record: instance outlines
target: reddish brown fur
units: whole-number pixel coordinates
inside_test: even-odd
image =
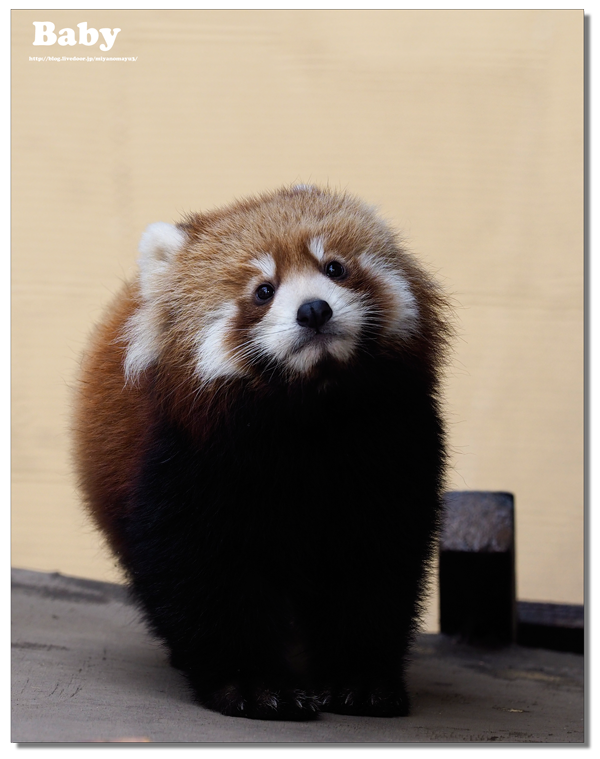
[[[384,716],[407,714],[408,703],[404,687],[404,659],[418,611],[418,597],[437,524],[445,458],[443,425],[439,416],[438,375],[448,336],[445,297],[368,205],[346,195],[292,187],[208,213],[189,215],[178,227],[187,237],[179,250],[180,233],[158,225],[163,247],[148,248],[142,275],[122,288],[94,333],[82,364],[74,417],[75,461],[81,489],[92,517],[122,561],[153,630],[169,644],[175,664],[183,668],[200,703],[228,714],[266,718],[311,719],[317,709]],[[251,262],[266,253],[276,259],[275,292],[281,275],[297,270],[328,273],[308,252],[312,239],[323,236],[328,259],[349,263],[338,289],[323,290],[351,313],[362,313],[356,351],[302,366],[290,363],[274,380],[258,359],[239,359],[234,376],[202,379],[198,345],[219,306],[236,301],[235,321],[215,343],[224,354],[244,344],[252,329],[268,312],[253,298],[262,276]],[[297,612],[314,657],[299,681],[279,652]],[[410,297],[403,300],[406,282],[418,307],[418,320],[404,332],[385,322],[390,314],[415,316]],[[137,325],[156,338],[127,354]],[[300,331],[301,310],[317,300],[296,305],[290,317]],[[367,294],[370,311],[359,312],[355,293]],[[296,278],[310,284],[302,297],[313,297],[314,278]],[[360,262],[361,253],[372,254],[373,262]],[[281,312],[274,310],[274,323],[279,329]],[[286,315],[291,301],[281,295]],[[329,456],[321,448],[331,438]]]
[[[424,373],[433,378],[443,357],[448,332],[446,300],[438,288],[400,243],[384,222],[363,202],[349,195],[298,191],[293,188],[258,196],[206,214],[191,214],[180,226],[191,238],[186,260],[173,284],[192,303],[202,292],[202,307],[207,312],[225,300],[237,298],[247,285],[249,276],[256,275],[249,263],[260,251],[272,251],[279,262],[284,260],[286,270],[307,266],[306,242],[318,232],[326,237],[329,251],[335,251],[352,260],[364,249],[374,249],[382,263],[388,261],[396,270],[399,265],[417,300],[422,315],[420,329],[407,348],[417,359]],[[356,289],[377,289],[379,298],[385,310],[387,295],[371,277],[358,276],[353,284]],[[396,351],[398,346],[392,343],[391,350]]]
[[[79,386],[77,390],[73,431],[79,482],[94,520],[107,537],[113,549],[120,553],[119,537],[113,526],[126,497],[133,470],[140,458],[143,431],[150,421],[152,411],[141,385],[125,385],[123,371],[124,344],[122,338],[123,325],[137,306],[138,300],[135,286],[127,284],[111,304],[104,319],[95,330],[82,363]]]
[[[179,226],[190,237],[168,281],[168,296],[163,303],[166,332],[161,368],[154,380],[171,414],[183,423],[195,426],[195,433],[209,435],[209,429],[227,409],[229,393],[236,392],[236,382],[208,386],[198,393],[198,381],[192,372],[191,315],[209,313],[225,301],[239,298],[256,272],[249,262],[263,251],[269,251],[289,269],[307,266],[306,243],[317,231],[327,239],[328,248],[351,260],[362,250],[375,249],[380,259],[399,265],[416,298],[421,312],[420,329],[403,348],[433,387],[447,336],[444,297],[411,256],[403,250],[387,226],[366,205],[351,196],[298,190],[292,188],[237,202],[231,206],[203,214],[190,214]],[[93,336],[83,363],[75,407],[74,429],[77,473],[82,491],[95,522],[107,536],[112,547],[119,553],[119,537],[115,522],[126,501],[128,487],[142,452],[144,433],[154,416],[145,373],[134,382],[125,383],[123,364],[126,346],[124,335],[126,322],[140,304],[138,281],[126,284],[108,309]],[[359,271],[350,285],[359,290],[372,290],[385,310],[389,296],[379,283]],[[236,328],[245,330],[259,317],[242,307]],[[257,374],[248,381],[260,385],[264,379]],[[196,405],[204,406],[204,413],[198,415]],[[388,350],[398,351],[393,341]],[[205,428],[198,429],[199,419]]]

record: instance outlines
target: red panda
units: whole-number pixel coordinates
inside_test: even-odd
[[[75,407],[75,462],[85,503],[119,560],[152,632],[167,645],[173,665],[182,670],[199,704],[227,715],[264,719],[309,720],[324,711],[359,715],[392,716],[408,714],[405,668],[439,520],[445,461],[445,436],[439,401],[440,372],[449,334],[446,298],[371,207],[350,195],[308,186],[294,186],[240,201],[219,210],[186,216],[178,225],[151,224],[140,241],[139,275],[123,287],[95,332],[83,360]]]

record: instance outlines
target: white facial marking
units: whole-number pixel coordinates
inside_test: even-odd
[[[202,380],[209,381],[219,377],[235,376],[243,373],[226,346],[225,339],[231,328],[238,309],[234,303],[226,303],[219,310],[212,314],[210,321],[199,333],[199,343],[197,353],[196,371]]]
[[[280,285],[268,310],[253,331],[254,342],[260,352],[282,364],[294,373],[306,373],[320,360],[327,356],[346,363],[352,356],[357,346],[367,309],[360,295],[334,282],[321,273],[309,271],[291,273]],[[323,300],[328,303],[333,313],[332,317],[317,331],[304,327],[297,322],[298,309],[303,304],[313,300]]]
[[[392,299],[395,307],[389,314],[384,314],[387,318],[386,328],[388,332],[400,336],[409,336],[415,333],[418,328],[419,311],[415,296],[412,292],[409,284],[399,271],[388,264],[383,263],[378,257],[368,253],[362,253],[359,258],[360,264],[385,287]]]
[[[309,251],[315,256],[319,262],[323,262],[325,254],[324,247],[324,241],[323,237],[315,237],[310,240],[308,244]]]
[[[270,282],[275,280],[276,272],[276,266],[275,261],[272,255],[268,253],[265,253],[254,259],[252,259],[250,263],[258,269],[264,276]]]

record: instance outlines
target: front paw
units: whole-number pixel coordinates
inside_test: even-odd
[[[406,716],[409,712],[409,701],[407,692],[403,684],[393,686],[372,686],[338,687],[324,689],[319,696],[322,711],[348,715],[384,717]]]
[[[301,689],[269,686],[265,684],[236,682],[227,684],[208,693],[197,693],[198,701],[204,706],[228,716],[246,717],[252,719],[305,721],[314,719],[318,716],[320,703],[318,699],[312,692]]]

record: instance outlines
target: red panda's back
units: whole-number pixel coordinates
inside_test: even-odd
[[[143,448],[143,435],[149,420],[149,404],[141,383],[126,383],[123,364],[126,345],[123,339],[125,324],[136,307],[137,296],[132,285],[126,285],[111,304],[95,330],[82,361],[80,377],[76,391],[74,415],[74,462],[80,486],[89,511],[94,520],[107,537],[112,548],[120,554],[119,533],[116,521],[122,514],[125,507],[127,494]]]

